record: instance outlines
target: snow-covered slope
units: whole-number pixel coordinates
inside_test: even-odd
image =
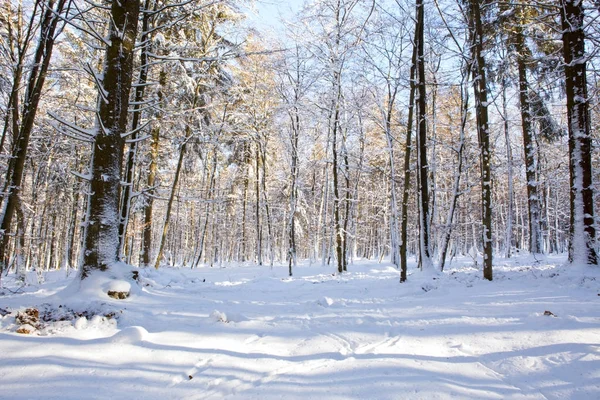
[[[524,258],[496,262],[494,282],[483,281],[477,268],[457,263],[440,276],[412,271],[408,283],[398,284],[399,273],[387,264],[357,263],[343,276],[332,275],[333,267],[298,266],[294,278],[287,277],[286,267],[246,267],[140,270],[142,288],[125,300],[108,300],[104,303],[68,298],[61,291],[69,282],[62,271],[45,274],[43,284],[35,282],[19,290],[9,277],[3,277],[0,301],[3,316],[0,320],[0,398],[51,399],[309,399],[600,399],[600,273],[594,268],[559,268],[564,258],[546,260],[539,265]],[[31,334],[19,334],[14,312],[35,305],[42,317],[65,320],[42,325]]]

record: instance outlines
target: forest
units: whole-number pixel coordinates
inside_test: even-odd
[[[600,398],[600,274],[596,228],[600,153],[597,145],[600,122],[600,0],[293,0],[5,0],[0,2],[0,398],[53,399],[365,399],[388,400],[470,399],[555,400]]]
[[[0,57],[2,190],[0,257],[2,273],[77,268],[82,276],[107,269],[118,260],[139,267],[168,265],[287,264],[291,276],[298,259],[330,266],[341,274],[356,259],[391,259],[406,280],[407,257],[417,256],[420,268],[443,270],[446,262],[457,255],[482,255],[484,275],[491,281],[494,255],[569,253],[569,261],[596,265],[594,135],[599,123],[598,94],[598,2],[408,1],[325,0],[306,3],[296,15],[282,23],[276,37],[248,28],[244,21],[251,3],[230,0],[169,2],[157,0],[96,3],[91,1],[55,0],[29,3],[3,2]]]

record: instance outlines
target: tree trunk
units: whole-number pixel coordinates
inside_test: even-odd
[[[264,144],[259,142],[260,155],[262,171],[261,182],[265,212],[266,219],[267,223],[267,246],[269,257],[269,263],[272,268],[274,261],[273,238],[273,234],[271,214],[270,210],[267,186],[267,161],[266,157],[267,153],[267,145],[266,140]]]
[[[288,270],[289,276],[292,276],[293,272],[292,268],[296,266],[297,261],[296,259],[297,255],[295,225],[295,218],[297,202],[298,159],[298,145],[300,125],[299,111],[297,106],[294,107],[294,112],[290,114],[291,124],[291,141],[290,190],[289,211],[288,236]],[[298,68],[297,73],[298,82],[300,73]],[[298,101],[297,91],[295,101]]]
[[[417,149],[418,153],[417,162],[418,166],[419,200],[419,227],[420,261],[422,269],[428,269],[432,267],[430,256],[430,228],[429,224],[430,220],[429,200],[429,167],[427,157],[427,144],[426,93],[424,49],[424,9],[423,0],[417,0],[416,5],[417,21],[416,28],[417,66],[417,90],[418,94],[417,103],[417,141],[418,145]]]
[[[185,153],[187,143],[190,139],[192,134],[190,126],[186,126],[186,135],[182,143],[181,143],[179,155],[173,182],[171,188],[170,194],[168,199],[164,222],[160,241],[154,266],[157,270],[160,266],[160,262],[162,261],[165,242],[168,231],[172,207],[176,192]]]
[[[594,245],[596,237],[594,218],[594,194],[592,178],[592,164],[591,160],[592,140],[590,129],[589,106],[587,87],[584,22],[583,2],[578,0],[560,0],[563,36],[562,34],[565,67],[569,144],[570,198],[571,202],[569,242],[569,259],[570,263],[591,264],[598,264],[598,259]]]
[[[40,24],[40,37],[34,57],[23,104],[23,116],[18,132],[12,132],[16,136],[13,145],[11,160],[6,181],[6,198],[0,218],[0,274],[6,262],[6,251],[13,217],[18,206],[21,187],[30,139],[40,99],[52,54],[53,48],[57,34],[57,28],[62,19],[58,17],[63,11],[67,0],[59,0],[55,5],[54,0],[48,0],[45,5]],[[14,97],[12,102],[13,112],[13,129],[18,128],[15,120],[18,104],[18,97]]]
[[[507,104],[506,88],[507,86],[506,80],[503,76],[502,89],[502,98],[504,127],[504,133],[506,145],[507,157],[507,171],[508,201],[506,217],[505,238],[505,258],[511,258],[512,242],[513,217],[514,211],[513,212],[514,203],[514,190],[513,183],[514,179],[512,150],[510,138]]]
[[[351,202],[350,179],[350,173],[348,152],[346,146],[346,139],[348,133],[344,132],[343,139],[343,151],[344,173],[345,190],[344,203],[344,211],[343,234],[342,243],[343,241],[343,271],[346,272],[347,270],[348,258],[348,224],[351,217]]]
[[[139,0],[123,0],[111,2],[109,31],[102,85],[99,89],[98,109],[91,165],[91,176],[87,224],[84,236],[83,256],[80,277],[84,279],[94,271],[104,271],[117,261],[119,253],[119,241],[118,236],[121,171],[124,147],[123,135],[127,132],[127,122],[130,91],[132,80],[133,56],[137,33],[137,25],[140,6]]]
[[[412,141],[411,140],[412,136],[414,113],[414,108],[416,87],[415,80],[416,76],[417,48],[416,42],[417,30],[415,30],[415,45],[413,46],[412,61],[410,72],[410,87],[408,117],[406,132],[406,137],[404,161],[404,186],[403,191],[401,216],[402,220],[401,227],[400,252],[400,259],[401,273],[400,282],[405,282],[407,278],[407,262],[408,244],[407,240],[408,232],[408,214],[410,187],[410,165]]]
[[[258,266],[263,264],[262,249],[262,228],[260,214],[260,154],[259,145],[257,141],[256,145],[255,164],[255,198],[256,206],[255,210],[256,228],[256,258]]]
[[[150,265],[150,261],[152,248],[152,225],[153,207],[156,179],[158,168],[159,140],[160,140],[160,118],[157,118],[157,124],[152,128],[151,133],[150,158],[150,162],[147,180],[147,187],[145,195],[144,220],[141,248],[141,267],[147,267]],[[159,103],[162,96],[159,90]]]
[[[125,177],[125,183],[122,194],[119,227],[119,245],[121,254],[124,256],[126,231],[129,218],[131,199],[131,195],[133,188],[133,183],[134,167],[138,141],[137,138],[142,112],[142,107],[149,69],[148,56],[151,44],[148,32],[150,24],[151,12],[145,12],[142,21],[142,31],[141,42],[143,45],[140,56],[140,71],[138,80],[135,88],[134,105],[134,109],[131,127],[130,143],[127,155]],[[150,11],[150,0],[145,0],[144,10]]]
[[[384,114],[384,132],[388,149],[388,154],[390,174],[390,186],[389,190],[390,194],[390,260],[396,267],[400,267],[400,253],[398,231],[398,216],[396,190],[396,169],[394,153],[394,142],[391,128],[393,113],[397,91],[397,87],[392,88],[389,81],[387,84],[387,92],[386,111]]]
[[[531,108],[529,98],[529,88],[527,76],[526,56],[528,52],[525,42],[525,38],[520,24],[524,21],[521,16],[516,26],[515,39],[515,48],[517,55],[517,63],[519,78],[519,92],[520,110],[522,126],[523,144],[525,159],[526,181],[528,201],[529,227],[529,249],[531,253],[536,254],[541,252],[540,206],[540,197],[538,191],[538,185],[536,151],[536,144],[533,134]],[[519,7],[521,15],[523,12],[523,6]]]
[[[340,205],[339,182],[338,152],[337,145],[337,140],[339,125],[339,116],[340,112],[339,107],[339,103],[341,95],[341,82],[339,82],[339,73],[335,72],[336,91],[336,98],[333,102],[333,121],[329,122],[332,124],[332,153],[333,157],[332,162],[332,170],[334,199],[334,231],[336,243],[336,250],[337,268],[339,274],[343,272],[345,254],[343,251],[343,234],[340,222]]]
[[[459,144],[457,151],[457,169],[455,173],[452,198],[446,221],[445,230],[441,247],[440,263],[439,267],[440,271],[444,270],[447,253],[452,231],[452,227],[454,215],[460,193],[460,182],[463,166],[463,156],[465,145],[465,133],[468,116],[469,102],[469,97],[467,85],[470,74],[470,63],[467,63],[466,70],[463,74],[463,81],[461,85],[461,103],[462,107],[461,114],[461,120]]]
[[[210,211],[212,206],[214,208],[216,174],[217,172],[217,148],[215,147],[212,152],[212,168],[210,172],[209,181],[209,187],[207,201],[205,211],[204,222],[202,230],[200,237],[200,243],[198,244],[199,252],[193,266],[197,267],[201,261],[204,253],[205,244],[207,233],[208,224],[210,216]]]
[[[484,278],[491,281],[493,279],[492,264],[492,231],[491,226],[492,222],[491,187],[491,159],[490,138],[488,114],[487,85],[485,71],[485,62],[483,56],[483,29],[480,11],[480,0],[470,0],[469,23],[470,27],[472,60],[475,64],[474,69],[474,78],[473,82],[475,98],[477,128],[480,152],[482,211],[483,239],[483,274]]]
[[[245,142],[243,145],[244,149],[244,178],[243,183],[244,189],[243,189],[242,212],[241,241],[241,261],[246,262],[247,242],[247,231],[246,227],[247,219],[247,210],[249,186],[249,178],[250,168],[248,159],[248,155],[249,151],[248,146]]]

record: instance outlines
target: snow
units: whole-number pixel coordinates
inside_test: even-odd
[[[169,268],[139,270],[139,286],[120,276],[115,287],[100,274],[90,276],[94,283],[79,285],[76,274],[55,271],[26,277],[27,286],[19,287],[15,276],[3,277],[0,293],[0,382],[3,398],[52,399],[110,398],[119,399],[450,399],[600,399],[600,268],[581,266],[564,266],[567,257],[537,258],[521,256],[509,259],[495,258],[494,281],[488,283],[470,257],[454,261],[442,274],[422,273],[411,263],[407,283],[399,284],[399,272],[388,263],[358,261],[343,275],[333,274],[334,267],[299,265],[290,278],[286,267]],[[30,307],[36,307],[41,315],[51,315],[58,321],[45,324],[31,334],[19,334],[15,313]],[[101,292],[108,288],[132,291],[129,299],[113,300]]]

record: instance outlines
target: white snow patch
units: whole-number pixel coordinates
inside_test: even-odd
[[[62,400],[88,398],[308,399],[600,399],[600,269],[581,265],[567,266],[565,256],[494,258],[494,282],[485,281],[475,257],[454,258],[443,274],[419,270],[411,263],[407,282],[399,284],[399,273],[391,264],[361,261],[349,266],[349,272],[337,276],[327,267],[299,265],[290,280],[286,265],[271,267],[186,268],[141,269],[137,284],[130,279],[130,266],[116,265],[104,273],[93,274],[81,283],[76,275],[54,270],[38,278],[27,276],[25,287],[11,275],[3,278],[4,289],[0,288],[0,383],[4,398],[46,399],[55,395]],[[34,335],[16,334],[15,312],[36,306],[41,314],[55,317]],[[132,291],[127,300],[113,300],[104,293],[109,288]]]

